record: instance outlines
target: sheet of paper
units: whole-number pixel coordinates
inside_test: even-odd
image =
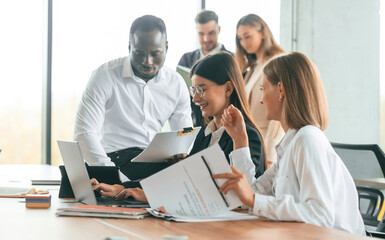
[[[216,144],[211,147],[206,149],[155,174],[141,181],[140,183],[152,208],[164,207],[167,212],[174,215],[187,216],[211,216],[219,214],[235,208],[241,205],[241,202],[232,190],[226,195],[218,192],[218,188],[227,180],[221,179],[213,179],[211,175],[219,173],[231,172],[231,169],[223,153],[218,144]]]
[[[181,154],[188,153],[195,139],[201,128],[202,127],[196,127],[193,131],[188,134],[183,135],[178,137],[178,131],[164,132],[156,134],[155,136],[149,145],[142,153],[132,160],[132,162],[163,162],[167,159],[177,154]]]
[[[239,220],[243,220],[258,219],[258,217],[253,215],[250,215],[246,213],[242,213],[231,211],[227,211],[223,213],[213,216],[196,216],[198,217],[190,216],[166,215],[166,216],[159,214],[159,212],[155,209],[147,209],[148,212],[152,215],[159,218],[162,218],[169,221],[184,222],[203,222],[220,221]]]
[[[29,188],[13,187],[0,187],[0,197],[9,198],[21,198],[25,196],[27,194],[31,194],[36,192],[37,191],[33,188]]]

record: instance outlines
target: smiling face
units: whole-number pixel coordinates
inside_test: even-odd
[[[202,96],[196,92],[193,97],[193,101],[196,105],[200,107],[203,117],[207,118],[209,117],[213,117],[217,120],[220,120],[224,110],[226,108],[230,105],[230,96],[233,90],[232,85],[230,81],[223,85],[219,85],[205,78],[201,77],[197,75],[192,75],[192,87],[195,88],[199,85],[203,91]]]
[[[150,32],[143,32],[138,30],[131,36],[130,41],[130,59],[133,70],[136,76],[137,76],[145,81],[152,79],[158,72],[162,67],[165,61],[168,46],[165,37],[159,30],[155,30]]]
[[[261,89],[262,92],[260,101],[262,105],[263,104],[264,104],[266,111],[266,118],[269,120],[274,120],[281,121],[281,118],[283,109],[283,105],[284,93],[282,83],[280,82],[276,85],[274,85],[263,76],[261,86],[260,85]]]
[[[220,28],[217,23],[213,20],[203,24],[197,24],[196,27],[198,35],[199,42],[201,46],[202,50],[205,55],[207,54],[215,48],[218,44],[218,37],[220,30]]]
[[[237,30],[237,37],[239,40],[239,42],[243,49],[249,54],[258,54],[258,52],[262,43],[263,39],[264,36],[262,31],[258,32],[256,28],[248,25],[240,25]]]

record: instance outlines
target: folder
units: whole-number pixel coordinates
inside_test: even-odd
[[[192,69],[179,65],[178,65],[176,69],[176,70],[183,78],[188,88],[192,86],[192,81],[190,77],[190,70]]]
[[[195,128],[186,128],[176,131],[157,133],[147,148],[139,155],[130,162],[163,162],[168,159],[172,156],[179,154],[183,154],[188,153],[201,127],[197,127]]]

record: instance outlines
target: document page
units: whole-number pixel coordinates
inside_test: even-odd
[[[232,211],[227,211],[223,213],[213,216],[182,216],[165,214],[161,212],[157,209],[147,209],[148,212],[155,217],[164,219],[169,221],[184,222],[209,222],[216,221],[241,220],[245,220],[258,219],[258,217],[253,215],[249,215],[248,213],[243,213]]]
[[[201,128],[202,127],[196,127],[189,132],[180,134],[180,132],[184,130],[178,131],[164,132],[156,134],[155,136],[149,145],[142,153],[132,160],[132,162],[163,162],[167,159],[177,154],[183,154],[188,152]]]
[[[140,183],[152,208],[164,207],[168,213],[183,216],[211,216],[220,214],[237,207],[241,206],[241,202],[232,190],[226,195],[218,192],[219,187],[227,180],[223,179],[213,179],[211,175],[220,173],[231,172],[231,169],[223,153],[218,144],[213,145],[213,146],[191,156],[141,181]]]

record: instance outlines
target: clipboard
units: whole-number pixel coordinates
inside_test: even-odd
[[[192,86],[192,81],[190,77],[190,70],[192,70],[188,68],[180,65],[178,65],[176,69],[177,72],[181,75],[185,82],[188,88]]]
[[[202,127],[197,127],[193,128],[185,128],[178,131],[174,131],[157,133],[149,145],[144,151],[130,162],[144,162],[149,163],[154,162],[163,162],[168,159],[172,156],[179,154],[183,154],[188,153],[192,146],[197,135]]]

